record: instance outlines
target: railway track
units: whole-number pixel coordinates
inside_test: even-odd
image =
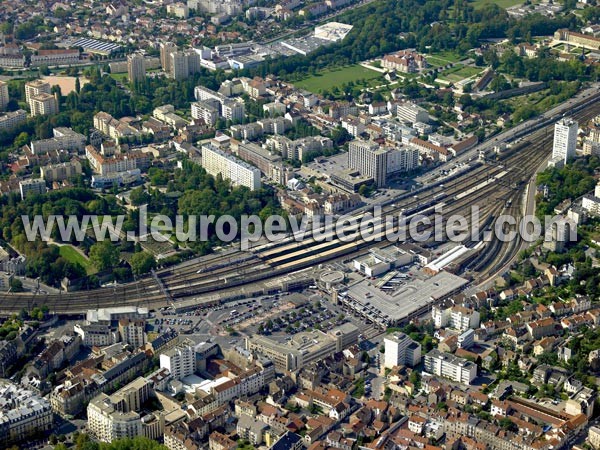
[[[513,263],[517,255],[523,248],[527,247],[527,243],[517,234],[517,238],[509,242],[503,242],[497,241],[489,253],[487,252],[484,258],[473,268],[478,274],[476,282],[479,284],[484,284],[494,278],[503,274]],[[551,151],[553,135],[549,133],[538,133],[535,146],[546,149],[546,160]],[[596,104],[595,106],[586,110],[575,116],[579,121],[584,123],[590,120],[600,112],[600,105]],[[512,201],[512,214],[519,219],[523,217],[522,211],[518,206],[525,192],[525,186],[520,191],[518,197]],[[530,164],[534,169],[538,169],[545,160],[545,159]]]
[[[368,245],[383,245],[379,243],[364,242],[344,243],[333,240],[329,243],[321,243],[308,239],[300,243],[287,241],[254,249],[252,253],[233,250],[224,255],[216,255],[186,262],[176,267],[157,271],[157,275],[173,299],[182,298],[271,278],[322,262],[359,253]],[[482,164],[452,180],[446,182],[442,189],[439,183],[419,193],[417,198],[408,195],[383,211],[386,217],[397,215],[402,211],[423,211],[433,204],[435,198],[443,191],[449,208],[444,211],[446,215],[464,212],[468,206],[481,200],[486,205],[481,223],[498,213],[500,207],[493,200],[494,196],[522,193],[522,188],[518,186],[530,178],[541,161],[547,154],[545,147],[547,139],[523,143],[502,155],[497,165],[489,166]],[[166,298],[158,283],[152,278],[148,277],[126,284],[92,290],[41,295],[25,294],[0,294],[0,313],[9,314],[25,308],[30,309],[36,306],[46,305],[53,312],[61,314],[77,314],[92,308],[128,305],[137,305],[157,308],[166,304]],[[589,119],[600,112],[600,104],[595,104],[574,117],[581,120]],[[429,215],[434,211],[424,211]],[[494,179],[504,173],[502,178]]]

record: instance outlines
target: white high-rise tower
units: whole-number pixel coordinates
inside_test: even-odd
[[[571,158],[575,156],[576,145],[577,141],[578,125],[577,121],[570,118],[564,118],[555,124],[554,135],[552,159],[561,159],[565,163]]]

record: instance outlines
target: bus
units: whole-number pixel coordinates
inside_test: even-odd
[[[238,315],[238,311],[237,310],[233,310],[230,312],[230,316],[233,316],[231,317]]]

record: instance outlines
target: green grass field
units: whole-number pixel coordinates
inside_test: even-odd
[[[428,65],[433,68],[437,68],[440,67],[445,66],[450,63],[450,62],[444,59],[442,59],[436,56],[431,56],[427,55],[426,58]]]
[[[316,75],[294,83],[296,87],[317,93],[323,90],[329,90],[336,86],[340,86],[345,83],[353,82],[356,84],[364,85],[357,80],[366,80],[368,85],[379,84],[384,83],[383,74],[363,67],[359,65],[353,65],[337,69],[324,71]],[[374,79],[379,79],[377,83],[373,83]]]
[[[482,70],[478,68],[467,66],[458,66],[443,72],[439,76],[440,79],[447,80],[453,82],[458,82],[466,78],[469,78],[481,72]]]
[[[59,247],[60,255],[67,260],[73,263],[77,263],[81,265],[86,271],[88,275],[95,273],[97,271],[90,261],[70,245],[63,245]]]
[[[111,73],[110,76],[117,81],[123,82],[127,82],[128,74],[129,73],[126,72],[122,73]]]
[[[523,3],[523,0],[473,0],[472,3],[475,9],[480,8],[488,4],[494,3],[503,8],[506,8],[521,4]]]
[[[468,58],[468,55],[461,55],[452,51],[441,51],[443,52],[438,52],[430,55],[436,58],[442,60],[448,63],[455,63]],[[424,56],[429,57],[429,53]]]

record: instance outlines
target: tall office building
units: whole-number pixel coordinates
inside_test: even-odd
[[[560,159],[565,163],[571,158],[575,156],[577,140],[578,126],[578,122],[570,118],[564,118],[555,124],[554,135],[552,159]]]
[[[377,143],[369,141],[358,140],[350,141],[349,148],[349,167],[359,170],[362,176],[372,177],[377,187],[382,187],[386,185],[387,167],[387,150],[379,147]]]
[[[128,78],[130,82],[134,82],[139,81],[144,79],[146,74],[145,61],[144,57],[139,53],[134,53],[127,56],[127,60]]]
[[[421,346],[405,334],[400,332],[398,332],[384,337],[385,351],[384,368],[391,368],[397,366],[406,366],[413,367],[419,364],[421,359]]]
[[[8,103],[9,101],[9,96],[8,85],[5,81],[0,81],[0,111],[5,111]]]
[[[170,54],[177,51],[177,45],[172,42],[167,41],[160,43],[160,54],[161,66],[164,72],[168,74],[171,72],[171,59]]]

